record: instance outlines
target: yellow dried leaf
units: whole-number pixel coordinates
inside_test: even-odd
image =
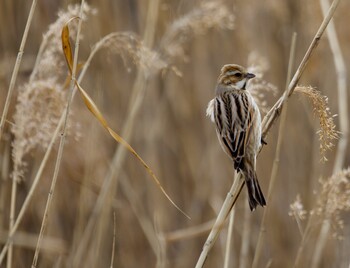
[[[108,130],[111,136],[118,142],[122,144],[139,160],[146,169],[162,192],[165,196],[177,210],[178,210],[184,215],[188,218],[190,219],[190,217],[181,209],[176,204],[170,197],[166,192],[152,170],[128,143],[121,137],[111,129],[108,126]]]
[[[165,196],[171,203],[175,208],[188,218],[191,219],[184,211],[179,208],[166,192],[162,186],[152,170],[146,163],[126,141],[114,131],[110,128],[106,120],[100,111],[97,106],[83,88],[79,85],[76,80],[75,83],[85,104],[90,111],[117,142],[121,144],[137,158],[145,168]],[[65,25],[62,30],[62,46],[67,63],[70,73],[72,73],[73,63],[73,56],[69,39],[69,31],[68,24],[73,18],[68,21]]]
[[[69,68],[70,73],[72,73],[73,63],[73,57],[70,43],[69,36],[69,32],[68,21],[63,28],[61,36],[62,42],[62,47],[65,57],[67,64]]]
[[[88,94],[84,91],[80,85],[76,82],[76,84],[83,99],[85,104],[90,111],[98,120],[102,125],[102,126],[108,130],[108,124],[107,122],[100,111],[99,110],[96,105],[92,100]]]
[[[179,208],[166,192],[152,170],[133,148],[120,136],[114,131],[109,126],[107,122],[100,111],[99,110],[96,105],[82,87],[77,83],[76,84],[77,86],[85,103],[85,104],[90,111],[98,120],[102,125],[110,134],[117,142],[125,146],[127,150],[131,152],[142,164],[146,169],[147,171],[151,176],[162,192],[171,203],[183,214],[188,218],[190,219],[190,218],[184,211]]]

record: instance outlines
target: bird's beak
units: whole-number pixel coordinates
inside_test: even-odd
[[[251,73],[247,73],[246,76],[247,79],[250,79],[255,77],[255,74]]]

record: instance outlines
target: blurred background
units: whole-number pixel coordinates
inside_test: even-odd
[[[87,1],[89,7],[85,9],[79,53],[80,71],[99,40],[113,32],[122,32],[101,43],[89,64],[81,83],[105,116],[111,127],[128,142],[152,169],[168,194],[192,219],[187,218],[172,206],[137,159],[114,141],[85,107],[78,94],[72,103],[67,137],[42,248],[39,256],[38,267],[106,267],[113,261],[113,267],[194,267],[210,229],[233,182],[234,174],[232,164],[221,148],[215,134],[215,128],[205,113],[208,102],[213,98],[216,81],[223,64],[233,63],[256,68],[259,72],[255,94],[260,100],[262,114],[277,101],[285,87],[293,32],[297,32],[293,74],[323,19],[320,0],[256,1],[230,0],[222,1],[129,0]],[[329,199],[319,179],[327,180],[340,169],[335,167],[338,139],[333,141],[334,147],[326,152],[327,162],[321,162],[318,119],[309,100],[297,92],[289,99],[281,149],[277,178],[267,207],[248,212],[245,187],[236,204],[228,267],[251,267],[255,256],[263,213],[266,209],[265,231],[260,256],[254,267],[293,267],[298,259],[298,267],[349,267],[350,230],[349,205],[350,195],[341,191],[348,188],[346,180],[336,193],[342,205],[329,213],[321,208]],[[8,236],[11,200],[12,178],[18,178],[15,211],[16,218],[31,187],[65,105],[68,91],[68,71],[61,49],[60,36],[63,23],[79,11],[79,1],[44,0],[38,1],[27,40],[0,146],[1,173],[0,190],[0,244],[2,249]],[[58,136],[37,187],[14,237],[12,267],[28,267],[32,262],[55,166],[59,141]],[[32,1],[3,0],[0,5],[0,106],[3,110],[14,66]],[[339,114],[339,99],[349,101],[348,95],[338,96],[338,77],[331,48],[325,32],[298,84],[314,87],[327,97],[330,114]],[[257,162],[257,172],[262,189],[267,197],[278,136],[278,122],[272,128]],[[342,0],[334,16],[334,24],[347,71],[340,75],[349,83],[350,33],[348,14],[350,2]],[[208,257],[205,267],[223,267],[228,234],[226,224]],[[299,195],[303,208],[299,202],[296,210],[307,213],[297,218],[290,207]],[[315,248],[321,237],[325,238],[321,255],[315,263]],[[350,146],[346,146],[340,168],[348,168]],[[326,236],[319,235],[325,220],[331,223]],[[74,42],[77,22],[72,22],[71,37]],[[340,129],[339,116],[334,118],[336,129]],[[349,137],[348,130],[339,137]],[[0,266],[6,268],[6,257]]]

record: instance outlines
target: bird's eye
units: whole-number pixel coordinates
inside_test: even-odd
[[[238,72],[233,75],[238,78],[239,78],[243,75],[242,74]]]

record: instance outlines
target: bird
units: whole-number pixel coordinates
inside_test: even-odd
[[[215,90],[215,98],[208,103],[207,114],[216,125],[216,133],[220,144],[225,153],[230,157],[233,162],[234,168],[237,172],[241,172],[244,177],[248,193],[248,200],[251,212],[259,205],[263,207],[267,204],[259,184],[256,172],[256,159],[258,151],[262,141],[261,132],[261,117],[259,109],[251,94],[246,88],[248,81],[256,76],[249,72],[242,66],[235,64],[227,64],[222,67]]]

